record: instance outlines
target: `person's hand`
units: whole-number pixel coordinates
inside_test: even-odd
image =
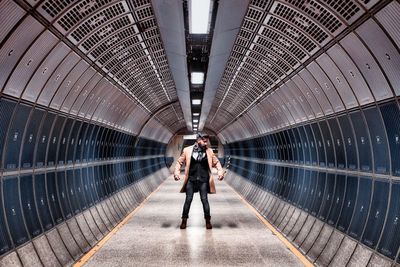
[[[224,179],[224,175],[218,175],[218,180],[221,181]]]
[[[174,177],[175,181],[176,181],[180,180],[180,176],[178,175],[174,175]]]

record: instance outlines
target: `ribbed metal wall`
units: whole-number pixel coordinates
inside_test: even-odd
[[[225,141],[225,153],[231,156],[232,171],[227,180],[257,208],[261,214],[265,217],[317,265],[349,266],[392,266],[400,263],[399,237],[400,161],[400,112],[398,99],[399,91],[400,49],[398,19],[400,8],[398,1],[379,1],[378,7],[371,8],[369,16],[363,15],[347,32],[326,43],[325,48],[319,51],[313,59],[307,61],[270,91],[266,92],[233,122],[223,127],[218,136]],[[267,29],[278,26],[284,16],[288,16],[285,4],[276,2],[271,9],[282,13],[270,16],[263,24],[264,30],[257,32],[263,39]],[[293,37],[295,32],[300,38],[302,25],[285,25],[287,33]],[[316,14],[303,5],[304,9],[301,13],[309,11],[311,16]],[[291,54],[302,55],[293,50]],[[266,55],[261,52],[260,59]]]
[[[167,142],[172,135],[171,130],[163,126],[150,112],[174,98],[173,83],[168,78],[168,69],[149,2],[143,1],[129,5],[124,1],[78,1],[74,4],[67,1],[6,1],[0,3],[0,131],[0,265],[49,266],[70,265],[96,244],[150,194],[168,175],[164,156]],[[124,53],[135,54],[135,61],[126,66],[128,60]],[[174,105],[175,113],[166,117],[172,122],[179,111]],[[136,22],[141,22],[142,30],[146,33],[139,33]],[[151,62],[161,68],[159,72],[154,69]],[[129,65],[134,73],[126,73]],[[135,8],[135,12],[130,12],[133,4]],[[175,127],[180,127],[175,118]],[[144,89],[151,86],[154,91]],[[152,97],[157,91],[158,97]]]
[[[228,179],[256,208],[316,263],[322,265],[344,265],[348,263],[364,265],[368,262],[372,254],[383,254],[387,265],[399,262],[400,230],[398,223],[399,218],[400,180],[399,150],[400,111],[397,102],[391,101],[377,106],[368,107],[338,117],[290,128],[260,137],[227,144],[224,152],[232,157],[231,162],[233,172]],[[333,240],[340,239],[344,248],[338,245],[332,249]]]
[[[91,248],[134,208],[168,176],[164,157],[166,144],[125,133],[111,128],[69,117],[9,99],[1,98],[0,103],[0,156],[1,184],[0,201],[2,212],[0,216],[0,251],[2,264],[45,265],[69,265]]]
[[[319,265],[368,265],[387,266],[399,264],[400,170],[400,112],[398,98],[400,94],[400,5],[398,0],[306,1],[278,0],[252,0],[248,6],[224,70],[219,69],[216,92],[207,118],[203,118],[204,126],[215,131],[225,147],[225,154],[231,156],[231,169],[226,179],[312,261]],[[166,36],[162,42],[151,0],[103,1],[2,0],[0,4],[0,206],[0,263],[6,265],[69,265],[93,246],[168,176],[164,158],[167,141],[186,125],[163,44],[172,41]]]

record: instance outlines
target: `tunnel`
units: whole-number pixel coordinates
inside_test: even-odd
[[[198,132],[209,133],[211,147],[224,169],[224,180],[216,183],[218,200],[210,198],[212,208],[228,201],[230,191],[262,227],[245,226],[248,220],[232,215],[235,209],[228,205],[221,212],[231,211],[224,220],[213,213],[213,237],[207,232],[200,234],[196,242],[213,240],[217,248],[217,235],[245,227],[244,237],[256,229],[280,237],[279,246],[288,246],[308,266],[400,266],[400,28],[400,0],[41,0],[1,0],[0,8],[0,266],[70,266],[81,262],[88,254],[124,229],[121,225],[136,218],[146,209],[152,221],[173,233],[183,235],[179,227],[181,200],[173,221],[158,221],[157,214],[172,208],[156,209],[164,201],[155,197],[168,187],[169,196],[178,195],[179,184],[173,181],[172,172],[183,148],[194,143]],[[222,262],[195,262],[192,266],[290,266],[282,256],[275,264],[253,258],[251,252],[259,249],[263,254],[265,241],[260,239],[253,249],[233,242]],[[207,17],[204,31],[195,31],[195,17],[201,10],[195,6],[197,2],[209,3],[201,17]],[[139,261],[151,256],[138,253],[127,262],[134,266],[159,266],[159,261]],[[145,224],[129,228],[139,230],[139,235],[149,231]],[[186,240],[192,249],[196,240]]]

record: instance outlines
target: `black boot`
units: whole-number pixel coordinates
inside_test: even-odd
[[[181,221],[180,229],[186,229],[187,223],[187,218],[182,218],[182,223]]]
[[[212,225],[210,221],[211,217],[212,216],[207,216],[206,218],[205,216],[206,225],[206,229],[212,229]]]

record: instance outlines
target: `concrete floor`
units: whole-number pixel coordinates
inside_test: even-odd
[[[181,182],[175,182],[171,176],[161,187],[159,191],[152,195],[142,208],[87,262],[86,266],[253,266],[303,266],[296,256],[275,236],[271,232],[240,199],[225,182],[216,181],[217,194],[209,196],[213,226],[213,230],[205,230],[202,207],[198,193],[196,193],[192,204],[188,222],[188,228],[184,230],[179,229],[181,212],[184,201],[185,195],[179,193]]]

